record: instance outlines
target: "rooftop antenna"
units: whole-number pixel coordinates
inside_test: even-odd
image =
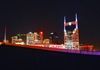
[[[65,28],[66,22],[66,16],[64,16],[64,32],[66,32]]]
[[[77,23],[77,12],[75,15],[75,20]]]
[[[7,42],[6,37],[6,27],[5,25],[4,36],[4,43],[6,43]]]

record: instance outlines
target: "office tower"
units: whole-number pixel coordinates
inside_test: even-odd
[[[30,32],[26,34],[26,45],[33,45],[34,43],[34,34],[31,32]]]
[[[77,13],[75,16],[75,21],[67,22],[66,21],[66,17],[64,17],[64,44],[66,49],[72,49],[79,50],[79,33],[78,26]]]

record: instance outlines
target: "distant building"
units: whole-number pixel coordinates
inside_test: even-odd
[[[33,45],[34,43],[34,34],[31,32],[30,32],[26,34],[26,45]]]
[[[26,34],[26,45],[34,45],[34,44],[39,44],[42,43],[42,39],[41,39],[42,38],[37,32],[34,32],[34,33],[30,32]],[[41,38],[40,38],[41,37]]]
[[[24,45],[25,45],[24,41],[20,38],[15,42],[15,44]]]
[[[17,37],[18,36],[13,36],[12,39],[12,44],[17,44],[24,45],[25,44],[23,40],[22,39]]]
[[[66,23],[66,18],[64,16],[64,44],[66,49],[74,49],[79,50],[79,38],[78,25],[77,16],[76,14],[75,21],[67,22]]]
[[[43,42],[43,44],[50,44],[50,39],[44,39]]]
[[[18,37],[16,36],[11,37],[12,39],[12,44],[16,44],[15,43],[18,39]]]
[[[43,42],[43,37],[44,39],[43,32],[40,32],[39,34],[41,45]]]
[[[34,44],[36,44],[40,43],[39,37],[40,37],[38,33],[36,32],[35,31],[33,36],[34,40]]]

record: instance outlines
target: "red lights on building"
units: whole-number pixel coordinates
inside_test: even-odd
[[[43,35],[43,32],[41,30],[40,34]]]
[[[43,42],[43,32],[41,31],[40,34],[40,38],[42,44]]]
[[[95,49],[93,45],[82,45],[81,47],[80,45],[80,50],[91,51],[95,51]]]

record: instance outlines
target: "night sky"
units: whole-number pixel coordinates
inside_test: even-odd
[[[0,39],[2,42],[4,30],[5,25],[7,29],[7,37],[8,39],[12,36],[18,33],[25,33],[37,31],[44,31],[45,37],[48,37],[48,35],[50,32],[54,32],[58,34],[61,41],[62,39],[63,41],[63,25],[64,21],[63,17],[66,16],[67,22],[70,21],[74,21],[75,19],[75,15],[77,12],[78,18],[79,27],[80,35],[80,43],[87,44],[92,44],[99,48],[100,46],[99,41],[100,43],[100,30],[99,32],[100,26],[99,28],[100,24],[100,2],[95,0],[64,0],[66,1],[60,0],[29,0],[25,1],[19,0],[2,0],[0,3]]]

